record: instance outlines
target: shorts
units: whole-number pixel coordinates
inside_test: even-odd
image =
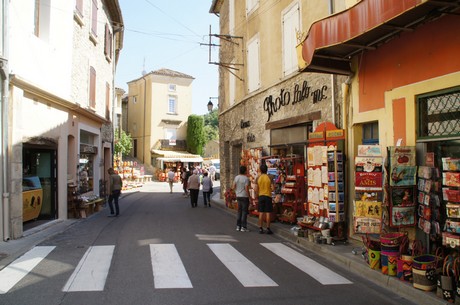
[[[258,201],[258,212],[273,212],[272,198],[268,196],[259,196]]]

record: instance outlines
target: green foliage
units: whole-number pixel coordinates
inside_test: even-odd
[[[194,154],[203,155],[203,147],[205,143],[204,126],[204,120],[202,116],[195,115],[191,115],[188,117],[187,138],[187,144],[189,152]]]
[[[131,150],[133,146],[131,136],[127,134],[122,130],[120,135],[118,128],[115,133],[115,138],[114,153],[118,155],[118,154],[127,155]]]
[[[219,138],[218,129],[210,125],[205,125],[204,128],[205,143],[207,143],[212,140],[218,139]]]
[[[218,129],[218,111],[216,108],[209,113],[204,115],[204,125],[207,126],[209,125],[210,126],[216,129]]]
[[[205,144],[212,140],[215,140],[219,138],[218,109],[213,109],[210,113],[203,115],[204,121]]]

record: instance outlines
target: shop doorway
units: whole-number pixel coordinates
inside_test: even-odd
[[[57,169],[57,150],[55,149],[28,147],[25,143],[23,150],[23,181],[27,182],[34,179],[39,181],[39,188],[41,188],[42,194],[40,202],[41,208],[37,216],[29,217],[25,219],[27,222],[37,220],[51,220],[57,218],[57,181],[56,177]],[[23,192],[26,190],[23,182]],[[23,196],[24,200],[28,196]],[[23,209],[27,208],[24,204]]]

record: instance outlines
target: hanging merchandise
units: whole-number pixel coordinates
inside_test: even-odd
[[[448,158],[442,158],[442,196],[446,209],[446,221],[442,237],[443,245],[458,249],[460,246],[460,159]]]
[[[441,206],[441,202],[439,194],[440,188],[440,172],[438,168],[426,166],[419,166],[418,171],[418,175],[417,188],[418,192],[417,199],[418,206],[417,210],[418,222],[418,228],[430,237],[433,242],[441,235],[440,228],[441,215],[440,210]]]
[[[380,145],[359,145],[358,150],[358,155],[355,159],[355,195],[353,221],[353,228],[355,233],[362,233],[379,234],[381,230],[382,209],[383,189],[383,159]]]
[[[389,213],[390,217],[390,227],[410,227],[416,225],[416,215],[415,211],[416,207],[415,194],[416,176],[417,172],[415,147],[401,146],[394,147],[389,147],[390,189],[389,191],[390,201]]]

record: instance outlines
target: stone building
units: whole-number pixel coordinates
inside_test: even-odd
[[[218,15],[220,19],[220,27],[218,36],[220,40],[219,75],[220,79],[219,92],[219,122],[222,195],[230,184],[233,178],[238,172],[242,150],[253,148],[262,148],[264,155],[275,155],[280,156],[297,155],[305,158],[308,135],[321,122],[331,122],[342,129],[342,87],[345,77],[314,73],[299,73],[298,68],[296,46],[313,21],[326,17],[346,7],[346,1],[267,1],[251,1],[213,0],[210,12]]]

